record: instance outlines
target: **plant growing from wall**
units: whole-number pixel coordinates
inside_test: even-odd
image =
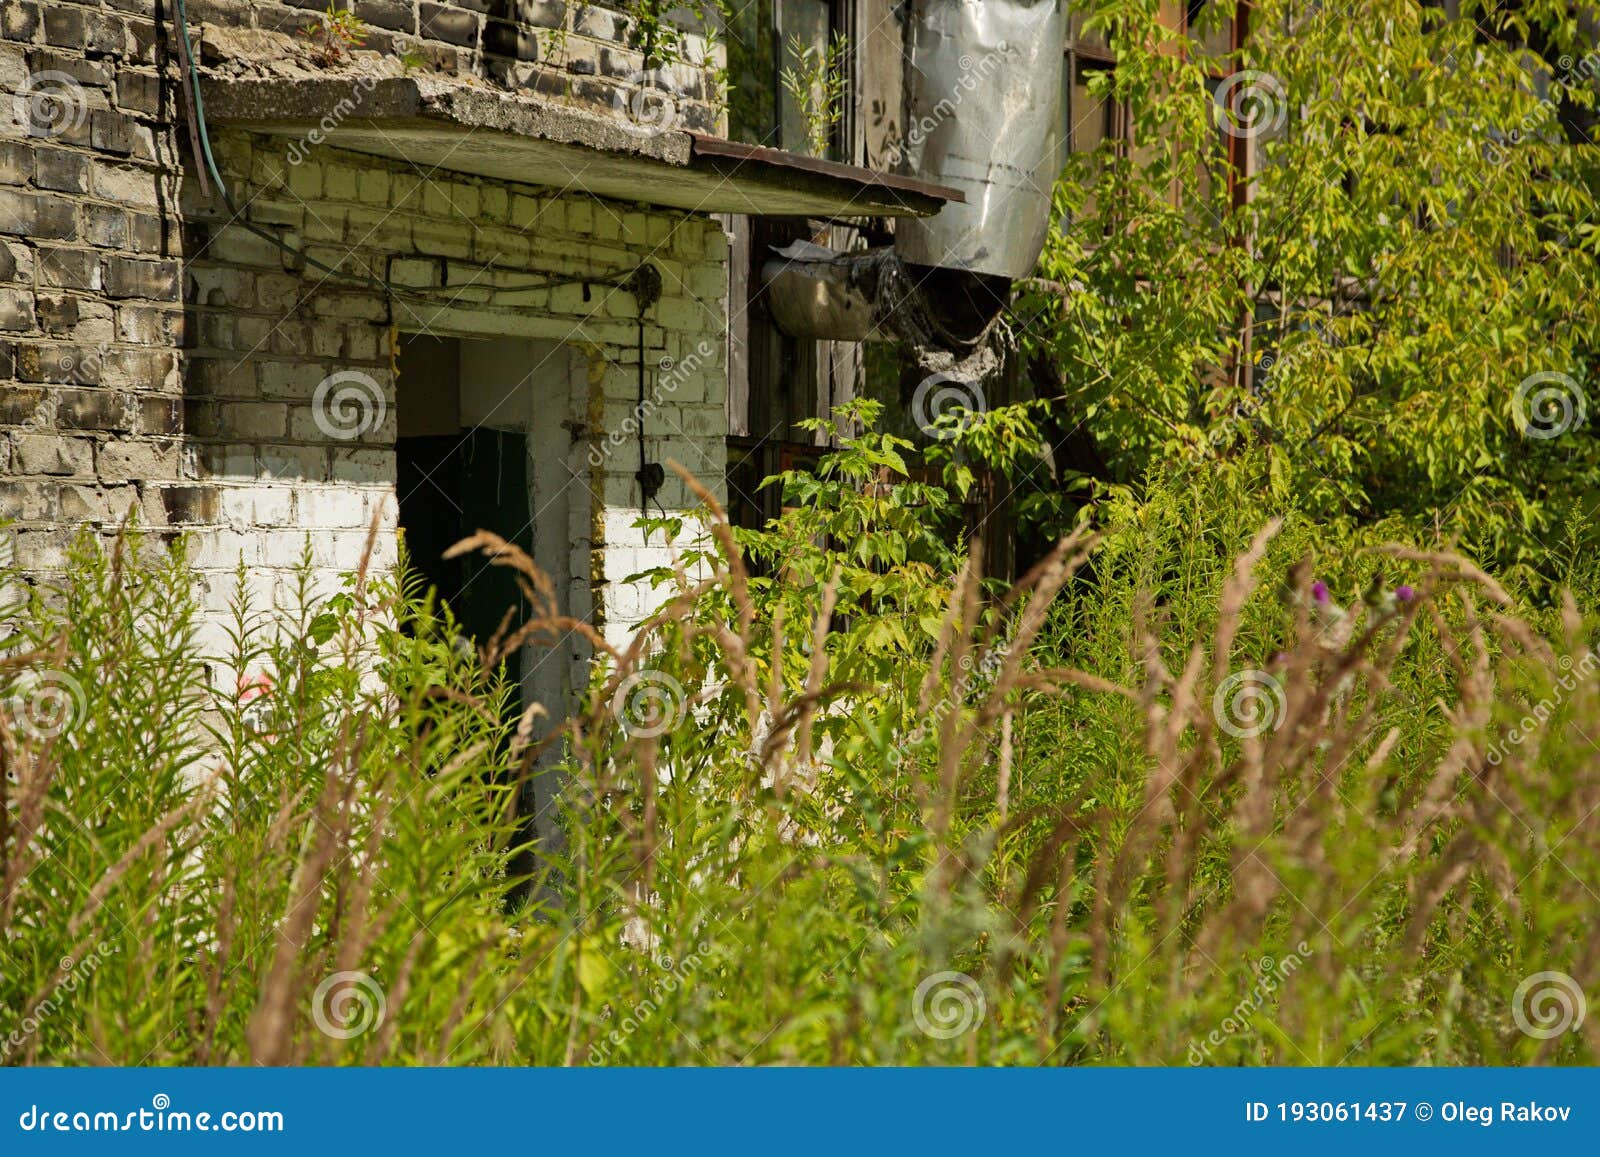
[[[631,43],[644,54],[646,68],[688,63],[699,65],[701,61],[690,57],[690,33],[686,25],[694,25],[705,43],[707,57],[718,36],[718,30],[730,17],[730,0],[688,0],[682,3],[659,0],[632,0],[627,8],[632,21]],[[675,19],[673,13],[683,14]]]
[[[665,88],[681,99],[695,86],[682,84],[675,76],[675,70],[682,68],[700,72],[706,83],[704,100],[720,112],[726,105],[732,75],[726,63],[717,64],[723,29],[731,18],[730,0],[693,0],[687,3],[663,3],[659,0],[632,0],[627,9],[631,18],[629,41],[644,56],[644,79],[648,87]]]
[[[320,18],[303,26],[299,34],[311,45],[314,59],[325,67],[333,67],[347,62],[351,49],[364,45],[368,26],[351,10],[340,9],[331,1]]]
[[[824,48],[809,45],[799,38],[790,38],[786,55],[793,63],[782,71],[782,84],[794,101],[802,119],[808,149],[814,156],[825,157],[831,150],[837,129],[843,118],[848,90],[848,65],[850,49],[848,37],[836,30]]]

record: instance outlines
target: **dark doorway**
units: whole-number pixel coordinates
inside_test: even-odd
[[[445,561],[442,554],[456,542],[480,529],[492,529],[531,554],[533,549],[527,437],[524,432],[476,426],[464,429],[461,416],[460,341],[410,334],[402,339],[397,400],[399,426],[396,473],[400,524],[413,568],[425,578],[455,615],[466,637],[480,648],[492,638],[509,609],[520,623],[525,610],[514,577],[506,568],[490,566],[480,555]],[[521,671],[513,669],[506,673],[516,682]]]

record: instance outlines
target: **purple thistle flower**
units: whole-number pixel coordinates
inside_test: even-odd
[[[1315,602],[1322,605],[1327,605],[1330,601],[1330,594],[1328,586],[1325,582],[1318,580],[1312,584],[1311,591],[1312,597]]]
[[[1413,587],[1409,585],[1401,585],[1394,591],[1396,600],[1401,603],[1408,603],[1416,597],[1416,593]]]

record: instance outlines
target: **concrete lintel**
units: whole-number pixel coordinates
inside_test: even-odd
[[[834,217],[927,216],[961,194],[935,185],[766,150],[707,150],[706,140],[684,130],[635,128],[625,122],[537,98],[412,77],[349,79],[324,78],[208,79],[203,86],[208,122],[296,140],[300,151],[313,155],[320,145],[406,161],[421,166],[645,204],[705,213]]]

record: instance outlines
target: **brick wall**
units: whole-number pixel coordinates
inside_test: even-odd
[[[647,450],[654,461],[676,458],[719,486],[723,465],[726,242],[715,221],[464,177],[319,148],[291,165],[282,140],[219,133],[219,160],[250,219],[330,265],[446,293],[404,300],[304,265],[275,246],[224,221],[191,180],[171,83],[157,83],[158,38],[148,5],[121,0],[102,6],[6,0],[0,7],[0,518],[14,522],[17,555],[35,575],[54,572],[77,525],[111,526],[133,505],[146,525],[192,533],[210,604],[219,610],[230,589],[226,573],[243,557],[264,594],[297,562],[307,541],[325,584],[354,564],[374,512],[388,531],[395,521],[393,336],[400,331],[555,341],[571,355],[566,389],[551,400],[547,418],[570,431],[568,463],[581,502],[560,529],[574,552],[569,587],[598,590],[598,615],[616,638],[648,608],[646,593],[620,580],[667,555],[630,525],[638,513],[637,447],[628,430],[638,391],[635,306],[629,294],[577,285],[498,296],[489,287],[560,274],[593,275],[651,260],[666,283],[647,330]],[[497,65],[484,40],[488,4],[442,5],[361,4],[370,21],[441,32],[453,12],[457,64],[492,75]],[[387,416],[355,437],[331,436],[316,415],[317,388],[332,375],[349,372],[374,382]],[[259,26],[306,15],[286,5],[196,2],[195,21],[246,15]],[[586,43],[601,16],[594,5],[522,4],[521,17],[559,16]],[[668,509],[692,504],[674,477],[660,498]],[[51,105],[44,84],[60,85],[68,103]]]
[[[409,71],[465,77],[567,103],[602,115],[626,118],[649,108],[657,89],[671,91],[676,125],[697,131],[716,132],[726,125],[718,73],[727,60],[715,33],[708,38],[688,15],[678,12],[682,29],[668,59],[647,60],[627,3],[604,5],[544,0],[338,0],[364,23],[364,42],[355,52],[404,60]],[[285,57],[310,44],[302,30],[326,9],[328,0],[189,0],[191,22],[284,34],[292,43],[258,39],[259,53],[267,65],[273,55]]]
[[[169,97],[157,82],[158,33],[143,4],[109,8],[7,1],[0,8],[0,431],[0,518],[16,520],[18,557],[39,572],[59,565],[73,525],[117,519],[135,504],[149,523],[164,523],[163,484],[181,481],[182,391],[177,352],[186,335],[180,290],[181,227],[172,210],[177,192]]]
[[[621,580],[670,556],[631,526],[639,512],[636,441],[630,434],[638,393],[637,305],[626,291],[574,284],[501,295],[491,287],[634,266],[647,259],[663,273],[663,294],[646,324],[646,450],[652,460],[678,459],[718,489],[724,464],[726,241],[716,221],[686,214],[648,212],[592,198],[550,196],[535,188],[436,173],[424,180],[408,165],[325,149],[291,167],[278,140],[229,134],[218,141],[225,174],[252,191],[251,219],[273,224],[305,245],[307,255],[343,269],[386,273],[396,284],[436,290],[424,300],[389,298],[381,291],[298,269],[282,250],[220,222],[205,205],[192,207],[187,282],[196,337],[190,350],[186,418],[197,483],[183,525],[207,527],[205,567],[230,567],[240,552],[262,575],[294,565],[309,529],[319,566],[349,565],[375,511],[392,526],[396,412],[390,348],[396,332],[473,337],[522,337],[562,343],[573,354],[566,394],[551,394],[540,418],[569,429],[568,464],[578,517],[560,529],[573,549],[573,582],[598,578],[599,614],[616,636],[650,609],[645,592]],[[349,438],[328,436],[329,418],[315,403],[318,387],[341,371],[357,371],[382,389],[383,423]],[[669,510],[695,505],[679,480],[671,478],[659,499]],[[587,550],[599,552],[591,575]]]

